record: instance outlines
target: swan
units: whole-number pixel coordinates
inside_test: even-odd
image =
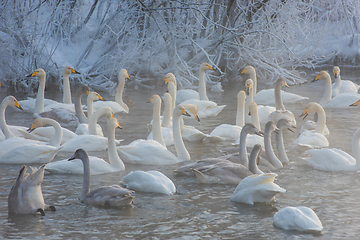
[[[335,97],[340,94],[345,93],[352,93],[350,92],[356,93],[358,92],[359,86],[355,83],[349,80],[341,80],[340,72],[340,68],[338,66],[334,66],[333,71],[333,72],[335,79],[335,83],[332,84],[332,97]]]
[[[325,91],[323,96],[319,103],[322,107],[327,108],[347,108],[352,104],[355,102],[360,99],[360,94],[356,93],[344,93],[340,94],[333,98],[332,97],[332,91],[331,78],[328,72],[327,72],[323,70],[317,75],[313,81],[321,80],[325,80]]]
[[[108,155],[109,163],[106,161],[100,158],[92,156],[89,157],[90,165],[90,171],[91,175],[103,174],[104,173],[124,171],[126,167],[118,155],[116,148],[115,139],[115,132],[116,128],[121,128],[116,118],[110,118],[107,122],[108,149]],[[52,173],[71,174],[84,174],[82,163],[79,159],[73,161],[63,160],[52,162],[46,165],[45,170],[46,170]],[[101,109],[107,108],[108,108],[112,111],[110,107],[104,107]]]
[[[282,101],[282,98],[280,93],[281,87],[285,86],[289,88],[288,84],[287,84],[285,79],[281,78],[279,78],[276,82],[274,92],[275,100],[275,104],[276,110],[271,113],[268,118],[268,121],[273,121],[277,123],[279,119],[285,118],[290,121],[292,125],[296,126],[296,120],[294,114],[290,111],[286,110],[284,105]]]
[[[294,141],[295,146],[300,147],[313,148],[317,148],[328,147],[329,143],[327,139],[324,135],[324,131],[326,123],[326,117],[325,112],[321,105],[317,103],[313,102],[309,102],[300,117],[304,116],[304,119],[310,114],[314,112],[318,113],[318,121],[315,130],[306,130],[300,134],[298,138]]]
[[[277,121],[276,126],[279,130],[275,136],[276,140],[276,146],[277,152],[279,156],[279,160],[283,163],[288,163],[289,161],[288,157],[285,150],[283,139],[283,135],[282,130],[285,128],[294,133],[293,128],[297,128],[287,119],[279,119],[281,120]]]
[[[345,152],[341,150],[336,148],[311,149],[304,152],[311,155],[305,159],[308,165],[310,165],[314,168],[318,170],[329,171],[356,171],[360,170],[360,153],[359,149],[360,143],[360,127],[353,134],[351,143],[353,151],[354,157]]]
[[[274,153],[271,143],[271,133],[275,131],[277,132],[280,130],[273,121],[269,121],[265,126],[264,137],[265,150],[266,154],[268,160],[275,169],[279,169],[284,167],[283,166],[282,162],[278,159]]]
[[[244,125],[240,134],[240,145],[239,149],[240,163],[241,164],[248,168],[249,164],[246,147],[247,135],[250,134],[255,134],[261,137],[263,136],[263,133],[256,128],[252,123],[248,123]]]
[[[147,101],[153,104],[153,117],[152,130],[153,136],[152,134],[152,139],[160,143],[161,145],[166,146],[163,137],[161,123],[160,117],[161,105],[161,99],[159,95],[155,94]]]
[[[45,214],[45,210],[49,210],[56,211],[56,207],[45,204],[41,188],[41,185],[43,181],[44,173],[44,164],[37,169],[30,167],[32,171],[31,173],[26,173],[28,167],[24,165],[21,169],[15,184],[11,189],[8,198],[8,211],[9,215],[14,214],[35,214],[39,212],[43,217]]]
[[[26,77],[34,77],[34,76],[38,77],[40,81],[38,89],[38,91],[36,99],[31,99],[23,100],[19,101],[19,103],[25,111],[30,112],[37,114],[44,111],[44,106],[57,103],[56,101],[48,99],[44,99],[44,95],[46,78],[46,74],[44,70],[40,68],[39,68],[29,75]]]
[[[245,122],[245,118],[244,111],[246,95],[245,93],[246,92],[242,90],[238,92],[237,97],[237,102],[236,121],[236,125],[226,124],[222,124],[216,127],[210,134],[210,136],[216,136],[221,138],[225,140],[236,140],[240,135],[241,130]]]
[[[75,104],[75,113],[72,111],[68,109],[64,108],[54,108],[46,112],[42,112],[36,115],[42,117],[51,118],[55,120],[61,124],[63,126],[76,126],[80,123],[86,123],[89,121],[88,120],[84,113],[82,109],[81,100],[81,96],[84,94],[89,95],[90,93],[90,88],[86,85],[81,84],[78,88],[76,92],[74,102],[75,100],[74,106]]]
[[[163,128],[167,128],[171,126],[172,126],[172,117],[173,107],[172,98],[170,94],[171,93],[166,92],[163,96],[164,106],[163,118],[161,122],[162,129]]]
[[[126,69],[121,69],[118,74],[118,79],[119,81],[118,86],[116,90],[115,97],[115,101],[108,101],[94,102],[93,107],[95,111],[100,108],[104,106],[108,106],[112,108],[114,113],[118,113],[122,112],[129,113],[129,107],[124,103],[122,98],[123,90],[125,85],[125,81],[126,79],[130,79],[128,73]]]
[[[277,174],[273,173],[265,173],[259,175],[255,174],[245,178],[240,182],[229,199],[234,202],[239,202],[253,205],[257,202],[266,203],[270,203],[275,197],[276,193],[283,193],[287,191],[274,183],[275,177],[276,179]]]
[[[257,107],[260,124],[264,124],[266,123],[268,119],[270,114],[276,110],[276,108],[272,106],[268,106],[258,105]],[[246,96],[245,106],[245,110],[247,111],[251,102],[255,102],[253,100],[254,93],[253,80],[251,79],[247,79],[245,82],[246,90],[247,98]],[[247,115],[245,118],[245,122],[251,122],[250,118]]]
[[[293,230],[307,232],[318,232],[322,231],[323,227],[321,222],[315,212],[310,208],[302,206],[298,207],[286,207],[280,210],[274,214],[273,219],[273,224],[278,227],[287,230]]]
[[[140,139],[134,141],[128,145],[124,146],[119,146],[117,147],[119,154],[121,158],[126,163],[132,163],[152,165],[166,165],[173,164],[185,161],[190,160],[190,155],[187,150],[182,139],[180,125],[180,118],[182,115],[191,116],[181,105],[175,107],[173,114],[173,130],[175,150],[176,150],[178,157],[177,157],[172,153],[164,146],[158,142],[154,140],[146,140]]]
[[[169,84],[167,83],[172,82],[175,86],[175,94],[172,94],[172,97],[176,96],[173,99],[173,107],[174,107],[182,102],[189,99],[200,99],[199,93],[197,91],[190,89],[184,89],[176,90],[177,87],[177,83],[175,75],[172,73],[167,73],[164,78],[165,84]],[[204,74],[203,77],[205,76]]]
[[[0,163],[18,164],[21,163],[47,163],[51,161],[61,148],[60,146],[62,135],[62,130],[60,124],[53,120],[48,118],[36,118],[29,129],[29,131],[35,128],[43,126],[47,124],[52,125],[55,129],[55,135],[50,141],[49,145],[46,144],[28,140],[28,143],[16,146],[1,155],[0,156]]]
[[[246,66],[241,73],[242,74],[250,74],[249,78],[253,80],[254,82],[254,97],[253,101],[254,101],[258,104],[271,104],[271,105],[275,104],[274,91],[273,89],[265,89],[258,92],[257,91],[257,77],[255,68],[252,66]],[[280,90],[282,91],[280,91],[283,102],[288,103],[298,102],[301,101],[305,100],[310,98],[299,95],[287,92]]]
[[[10,95],[4,98],[0,105],[0,127],[2,132],[1,140],[17,137],[19,137],[23,135],[21,131],[20,130],[24,131],[25,130],[26,132],[27,127],[17,126],[6,125],[5,115],[5,111],[8,106],[11,106],[21,110],[23,110],[19,103],[16,99],[15,97]]]
[[[172,180],[170,179],[162,173],[158,171],[154,170],[150,171],[141,171],[137,171],[131,172],[124,177],[123,176],[122,182],[126,188],[134,190],[138,192],[145,192],[158,193],[167,195],[171,195],[176,192],[176,188]]]
[[[123,188],[118,185],[106,186],[98,188],[90,192],[90,163],[88,155],[86,151],[82,149],[78,149],[74,154],[68,161],[76,159],[80,159],[83,164],[83,173],[84,171],[83,180],[83,185],[80,197],[80,201],[85,203],[91,205],[102,207],[116,207],[127,206],[132,204],[135,197],[130,195],[135,191]]]

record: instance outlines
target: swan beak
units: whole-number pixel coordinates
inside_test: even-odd
[[[73,68],[70,69],[71,73],[80,74],[81,74],[81,73],[77,71]]]
[[[358,106],[358,105],[360,101],[359,99],[358,101],[357,101],[354,103],[348,106]]]
[[[319,80],[319,78],[320,74],[319,74],[315,77],[315,79],[311,81],[313,82]]]
[[[251,85],[249,83],[246,87],[246,95],[249,95],[251,89]]]
[[[248,115],[251,116],[251,111],[249,111]]]
[[[288,88],[290,88],[288,84],[286,82],[284,86]]]
[[[335,70],[334,72],[334,76],[336,79],[339,75],[339,71]]]
[[[191,117],[189,116],[191,116],[185,109],[181,107],[181,111],[183,115]]]
[[[264,135],[264,133],[260,131],[255,131],[255,134],[260,136],[263,137]]]
[[[165,77],[167,78],[164,78],[164,83],[161,85],[163,86],[169,82],[169,77]]]
[[[198,122],[200,122],[200,119],[198,115],[196,113],[195,118]]]
[[[151,103],[151,102],[153,98],[152,96],[147,102],[147,103]]]
[[[86,90],[86,95],[88,96],[90,94],[90,90]]]
[[[98,94],[98,99],[100,100],[104,100],[100,94]]]
[[[292,128],[287,128],[290,132],[295,133],[294,130],[290,129]],[[293,125],[292,127],[294,127]]]
[[[35,71],[30,74],[25,77],[32,77],[36,76],[37,72]]]
[[[244,68],[241,73],[242,74],[244,74],[246,69]]]
[[[36,126],[35,128],[35,122],[33,122],[31,126],[31,127],[26,131],[30,133],[35,130]]]
[[[214,70],[215,67],[214,67],[210,65],[208,65],[209,70]]]
[[[15,107],[23,111],[25,111],[23,109],[18,102],[17,100],[15,103]]]
[[[119,124],[118,122],[118,126],[116,128],[122,129],[122,128]]]
[[[306,107],[305,109],[301,115],[299,117],[305,116],[303,120],[308,116],[307,109]]]

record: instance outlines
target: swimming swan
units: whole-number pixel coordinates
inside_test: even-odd
[[[73,156],[69,158],[69,161],[76,159],[80,159],[83,164],[83,173],[84,171],[83,180],[83,185],[80,197],[80,201],[85,203],[91,205],[102,207],[118,207],[127,206],[132,204],[135,197],[130,195],[135,191],[123,188],[118,185],[106,186],[98,188],[90,192],[90,163],[89,158],[86,152],[82,149],[77,149]]]
[[[104,173],[124,171],[126,167],[118,155],[116,148],[115,139],[115,132],[116,128],[121,128],[116,118],[110,118],[107,122],[108,149],[108,156],[109,162],[97,157],[91,156],[89,157],[90,165],[90,171],[91,175],[103,174]],[[78,158],[77,160],[71,161],[63,160],[52,162],[46,165],[45,170],[46,170],[52,173],[71,174],[84,174],[82,163]],[[104,108],[108,108],[112,111],[110,107],[102,107]]]
[[[176,188],[174,184],[171,179],[170,179],[162,173],[158,171],[154,170],[150,171],[141,171],[137,171],[131,172],[124,177],[122,181],[126,188],[134,190],[138,192],[145,192],[158,193],[162,194],[171,195],[176,192]]]
[[[309,102],[300,117],[304,116],[304,120],[309,114],[316,112],[318,115],[318,121],[315,130],[306,130],[300,134],[298,138],[296,139],[294,143],[296,147],[317,148],[328,147],[329,143],[327,139],[324,135],[324,131],[326,123],[326,117],[325,112],[321,105],[317,103],[313,102]]]
[[[15,184],[11,189],[8,198],[8,211],[9,215],[14,214],[35,214],[39,212],[43,217],[45,214],[45,210],[49,210],[56,211],[56,207],[45,204],[44,199],[42,194],[41,185],[43,181],[44,173],[44,164],[37,169],[30,167],[33,173],[26,173],[28,166],[22,166]]]
[[[5,111],[8,106],[11,106],[21,110],[23,110],[19,103],[14,96],[8,96],[3,99],[3,100],[0,105],[0,126],[2,133],[1,140],[22,136],[22,134],[20,130],[24,131],[25,129],[25,132],[27,128],[22,126],[15,126],[7,125],[6,122],[5,115]]]
[[[283,193],[287,191],[274,183],[275,177],[278,175],[274,173],[265,173],[260,175],[255,174],[245,178],[240,182],[236,188],[231,196],[230,200],[234,202],[239,202],[253,205],[257,202],[266,203],[270,203],[275,197],[276,193]]]
[[[273,219],[273,224],[278,227],[287,230],[293,230],[305,232],[318,232],[322,231],[323,227],[321,222],[315,212],[310,208],[302,206],[298,207],[286,207],[280,210],[274,214]]]
[[[169,84],[167,83],[172,82],[175,86],[175,92],[174,96],[172,93],[172,97],[175,96],[175,97],[173,100],[173,107],[174,107],[182,102],[189,99],[200,99],[199,92],[196,91],[191,89],[184,89],[176,90],[177,87],[177,83],[175,75],[172,73],[167,73],[164,78],[165,84]],[[205,77],[205,75],[202,76]]]
[[[129,107],[124,103],[122,98],[123,90],[125,85],[125,81],[126,79],[130,79],[128,73],[126,69],[121,69],[118,74],[118,82],[119,80],[118,86],[116,90],[115,97],[115,101],[108,101],[94,102],[93,107],[95,111],[100,108],[104,106],[108,106],[112,108],[114,113],[125,112],[125,113],[129,113]]]
[[[332,84],[332,97],[335,97],[340,94],[345,93],[352,93],[350,92],[357,93],[359,88],[359,85],[349,80],[342,80],[340,74],[340,69],[338,66],[334,66],[333,71],[333,72],[335,79],[335,83]]]

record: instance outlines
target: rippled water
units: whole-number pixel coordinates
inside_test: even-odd
[[[358,226],[360,222],[360,209],[359,205],[360,191],[358,187],[359,174],[351,172],[323,172],[315,170],[305,164],[302,153],[292,150],[293,142],[296,138],[303,121],[297,117],[298,125],[295,135],[289,132],[284,133],[286,148],[291,162],[282,169],[277,171],[278,176],[275,182],[280,186],[286,189],[286,193],[278,194],[274,203],[249,205],[232,203],[229,199],[236,185],[213,185],[199,184],[195,178],[187,178],[175,176],[172,171],[180,165],[158,167],[126,164],[126,172],[106,174],[98,176],[92,176],[91,187],[116,184],[130,171],[139,169],[144,170],[157,169],[172,179],[177,188],[177,193],[171,196],[137,192],[133,207],[121,209],[105,209],[87,206],[79,202],[78,198],[82,187],[82,176],[46,174],[42,186],[45,202],[56,206],[57,212],[47,212],[45,216],[27,216],[7,217],[7,197],[22,165],[0,165],[0,230],[1,238],[21,238],[30,239],[42,238],[61,239],[65,238],[80,239],[101,238],[140,239],[278,239],[318,238],[329,239],[358,239]],[[130,107],[130,114],[120,114],[116,116],[124,129],[116,131],[116,139],[124,139],[123,144],[127,144],[138,138],[146,138],[148,134],[146,124],[152,119],[152,105],[145,102],[155,93],[162,95],[166,88],[159,85],[153,90],[138,90],[128,87],[126,93],[136,104]],[[324,227],[321,235],[314,235],[282,230],[273,226],[272,216],[280,209],[287,206],[306,206],[312,208],[318,215]],[[351,109],[327,110],[327,125],[331,132],[328,138],[331,147],[336,147],[352,154],[350,142],[353,133],[359,126],[360,109]],[[202,120],[200,124],[193,119],[186,119],[186,124],[195,126],[203,132],[208,133],[221,123],[235,124],[236,95],[239,90],[244,89],[242,81],[230,84],[223,84],[224,93],[209,93],[209,99],[228,106],[216,117]],[[210,156],[221,156],[219,149],[231,146],[231,142],[209,143],[196,142],[196,143],[185,142],[193,161]],[[324,81],[294,86],[285,90],[307,96],[313,101],[319,101],[323,92]],[[30,126],[33,120],[31,114],[9,112],[7,114],[7,124]],[[284,105],[298,117],[302,113],[308,101]],[[107,151],[90,154],[107,158]],[[60,154],[54,160],[67,158],[70,154]],[[49,95],[45,97],[61,100],[61,95]],[[1,92],[1,100],[6,96],[7,92]],[[104,119],[99,122],[105,131]],[[309,74],[309,79],[315,77]]]

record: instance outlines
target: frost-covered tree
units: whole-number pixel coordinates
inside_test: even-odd
[[[48,83],[61,87],[60,75],[64,66],[71,65],[82,73],[79,80],[109,90],[114,84],[110,79],[114,79],[121,68],[126,68],[132,76],[136,76],[137,84],[155,76],[163,76],[168,72],[175,73],[180,85],[190,85],[196,83],[199,65],[205,61],[215,65],[221,74],[236,73],[246,65],[250,64],[257,68],[261,78],[272,82],[281,76],[294,83],[303,81],[297,71],[300,67],[312,68],[326,64],[333,64],[334,59],[348,63],[354,64],[359,55],[358,22],[360,3],[354,0],[303,1],[293,0],[209,0],[204,1],[184,0],[173,1],[161,0],[126,0],[122,1],[84,0],[50,1],[38,0],[5,0],[0,3],[0,78],[12,85],[19,91],[28,86],[22,80],[26,74],[37,68],[42,68],[48,73]],[[218,81],[217,76],[212,79]]]

